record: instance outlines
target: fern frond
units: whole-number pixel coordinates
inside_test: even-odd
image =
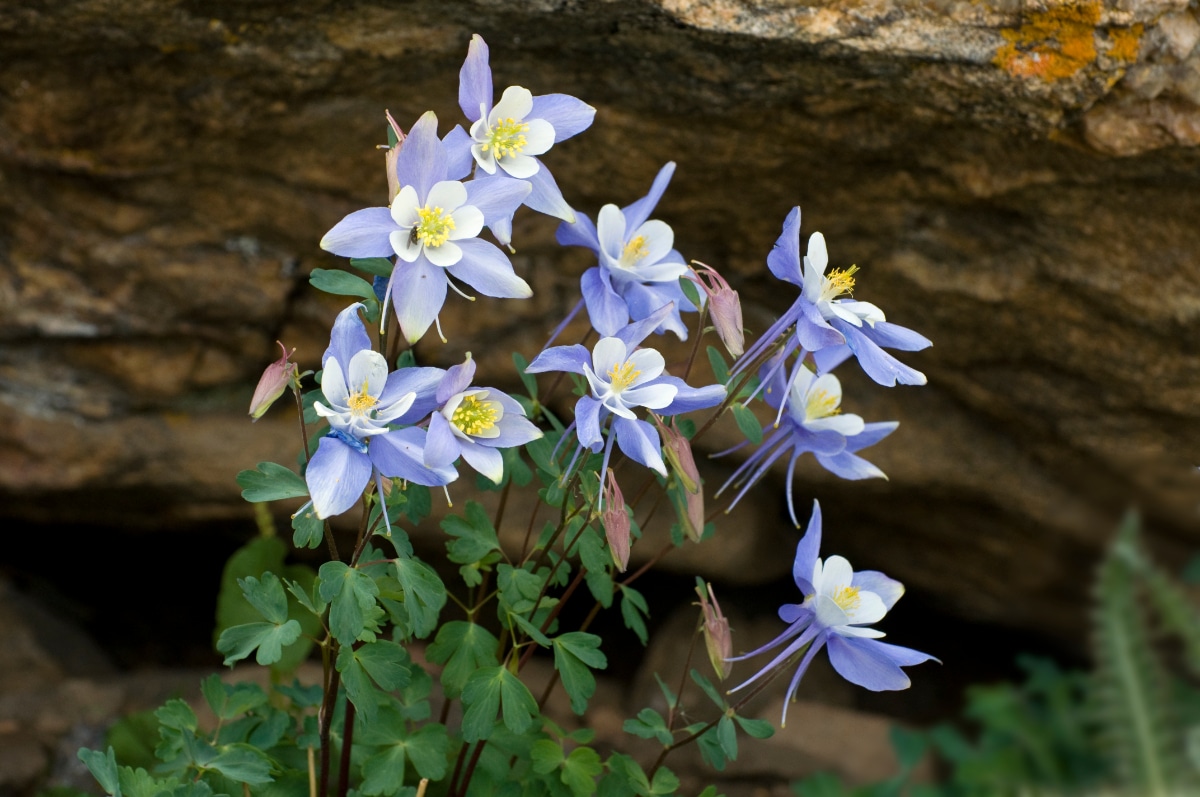
[[[1145,797],[1168,797],[1182,780],[1184,772],[1178,742],[1181,737],[1171,723],[1169,682],[1152,644],[1144,608],[1140,602],[1139,573],[1142,557],[1137,544],[1139,523],[1135,514],[1127,515],[1098,573],[1093,643],[1096,662],[1094,695],[1100,727],[1100,742],[1107,750],[1125,787]]]

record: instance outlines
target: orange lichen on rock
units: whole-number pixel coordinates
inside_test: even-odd
[[[1143,29],[1143,25],[1139,23],[1127,28],[1115,28],[1108,32],[1110,43],[1106,53],[1109,57],[1125,63],[1131,63],[1137,60]]]
[[[1018,28],[1001,30],[1001,34],[1006,41],[993,58],[994,63],[1016,77],[1036,77],[1051,82],[1071,77],[1095,62],[1098,56],[1096,41],[1101,14],[1101,0],[1072,0],[1061,5],[1031,13]],[[1107,32],[1112,43],[1107,54],[1125,62],[1135,59],[1142,30],[1139,25],[1126,29],[1115,29]]]

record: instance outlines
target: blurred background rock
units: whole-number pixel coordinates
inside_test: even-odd
[[[1200,259],[1200,22],[1189,2],[985,2],[654,0],[487,2],[147,2],[143,0],[32,0],[0,7],[0,478],[0,512],[7,534],[0,565],[14,585],[100,636],[122,668],[143,661],[217,662],[205,646],[212,604],[169,610],[176,593],[215,591],[221,562],[254,528],[233,474],[262,460],[295,461],[294,418],[283,405],[252,426],[244,415],[256,380],[283,340],[305,368],[317,367],[338,302],[306,286],[310,270],[344,265],[316,245],[323,233],[349,211],[384,203],[385,107],[406,128],[427,108],[438,112],[443,133],[458,122],[457,74],[473,32],[488,40],[496,85],[574,94],[598,108],[593,127],[546,158],[569,202],[584,214],[641,197],[664,161],[679,168],[655,215],[672,224],[682,254],[717,267],[742,294],[749,329],[761,332],[795,295],[770,277],[764,261],[790,207],[803,207],[803,233],[824,232],[833,266],[860,266],[856,295],[934,340],[934,348],[901,358],[929,375],[928,387],[880,389],[846,365],[846,411],[902,425],[867,456],[889,474],[890,482],[840,483],[806,460],[796,494],[822,500],[829,543],[858,566],[884,569],[911,587],[888,629],[895,640],[938,653],[948,666],[913,678],[956,682],[1006,666],[1016,645],[1083,658],[1090,568],[1126,506],[1141,507],[1152,547],[1167,561],[1184,562],[1200,540]],[[514,265],[536,291],[529,301],[449,299],[441,319],[449,344],[428,335],[416,348],[421,363],[449,366],[473,350],[484,382],[515,388],[508,352],[535,355],[550,328],[575,302],[588,253],[554,244],[555,221],[524,211],[516,219]],[[786,587],[793,543],[778,473],[705,548],[676,559],[684,604],[696,571],[752,602]],[[195,583],[139,584],[161,561],[190,563]],[[721,450],[736,433],[731,423],[703,442]],[[722,482],[733,462],[707,465],[710,488]]]

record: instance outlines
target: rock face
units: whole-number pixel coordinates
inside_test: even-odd
[[[0,10],[0,239],[0,493],[7,524],[100,523],[159,528],[248,515],[232,476],[258,460],[293,460],[293,418],[278,411],[251,427],[243,415],[256,379],[282,339],[308,368],[317,364],[338,305],[305,286],[308,271],[339,265],[316,242],[344,213],[384,202],[383,109],[407,126],[430,107],[446,129],[459,122],[456,76],[472,32],[489,41],[497,84],[578,95],[599,109],[593,129],[554,150],[548,160],[570,203],[586,213],[641,197],[661,163],[674,159],[679,170],[656,215],[673,224],[681,252],[720,268],[742,294],[748,327],[760,332],[794,297],[770,278],[763,262],[790,207],[803,206],[805,233],[824,231],[834,266],[860,265],[857,295],[934,340],[934,349],[904,358],[929,376],[927,388],[882,390],[846,370],[847,410],[902,427],[872,454],[891,482],[849,485],[804,469],[797,493],[824,501],[828,532],[853,561],[881,567],[967,616],[1081,638],[1087,576],[1081,567],[1108,538],[1119,509],[1138,502],[1163,549],[1175,555],[1196,544],[1200,481],[1193,468],[1200,431],[1200,191],[1200,23],[1187,2],[751,2],[696,0],[364,3],[80,0],[26,3]],[[528,302],[449,299],[441,319],[450,344],[429,337],[417,347],[422,362],[450,365],[472,349],[487,379],[509,385],[508,351],[536,354],[550,325],[574,304],[587,253],[557,248],[551,219],[518,216],[515,265],[536,291]],[[786,574],[787,557],[769,556],[752,573],[764,579]]]

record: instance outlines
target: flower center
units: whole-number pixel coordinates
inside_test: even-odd
[[[627,268],[634,265],[647,255],[648,251],[644,236],[636,236],[627,243],[623,250],[619,263],[622,267]]]
[[[348,405],[353,415],[358,417],[367,416],[378,403],[378,399],[372,396],[367,393],[368,385],[364,380],[361,390],[350,395],[347,400]]]
[[[860,587],[844,586],[838,589],[832,597],[835,603],[844,611],[848,613],[857,608],[860,602],[859,591],[860,593]]]
[[[481,148],[485,152],[491,149],[495,158],[501,159],[519,154],[526,147],[527,140],[524,134],[529,129],[529,125],[509,117],[488,128],[487,137]]]
[[[420,221],[413,229],[414,237],[426,246],[436,248],[445,243],[456,226],[452,216],[439,207],[430,208],[424,207],[417,210]]]
[[[454,411],[450,420],[453,426],[465,434],[477,436],[493,428],[496,424],[498,414],[495,402],[481,401],[474,395],[464,397],[459,405]]]
[[[823,289],[821,293],[821,299],[826,301],[835,299],[843,294],[852,296],[855,283],[854,274],[859,270],[855,264],[844,270],[834,269],[825,277]]]
[[[805,405],[807,419],[812,420],[832,416],[840,413],[840,395],[830,393],[824,390],[816,389],[808,394]]]
[[[640,375],[641,371],[636,369],[632,361],[628,360],[622,364],[613,366],[608,373],[613,392],[620,392],[629,387]]]

